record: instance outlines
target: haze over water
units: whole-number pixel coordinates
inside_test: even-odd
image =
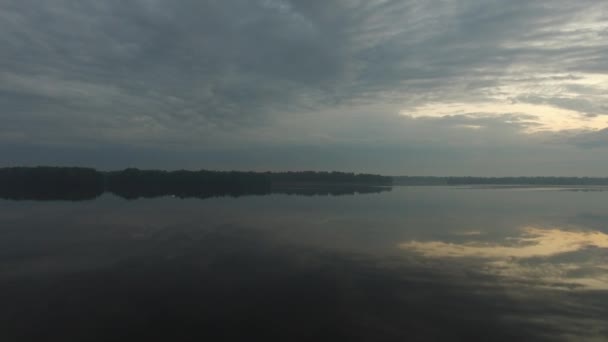
[[[608,193],[599,188],[394,187],[390,192],[336,196],[303,196],[279,194],[233,198],[183,199],[168,197],[130,201],[107,194],[95,200],[79,202],[0,201],[0,341],[129,341],[168,340],[172,341],[269,339],[289,341],[518,340],[608,340]]]

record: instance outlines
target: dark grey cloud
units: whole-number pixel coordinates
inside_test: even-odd
[[[97,146],[112,145],[156,147],[175,144],[250,148],[256,144],[313,146],[321,135],[328,141],[349,141],[385,140],[404,143],[427,140],[428,134],[415,133],[434,125],[439,137],[446,127],[483,126],[488,130],[516,141],[521,138],[517,131],[530,128],[543,113],[517,113],[527,120],[513,120],[503,111],[474,116],[466,113],[485,112],[472,108],[465,113],[451,113],[443,120],[401,120],[387,117],[432,103],[480,103],[498,99],[568,110],[589,117],[605,115],[608,107],[602,76],[608,66],[604,57],[608,48],[604,36],[608,21],[602,14],[607,5],[596,1],[511,1],[323,0],[133,1],[7,0],[0,3],[0,18],[2,22],[0,59],[0,140],[12,143]],[[471,135],[492,141],[490,134],[468,129],[459,134],[462,141]],[[383,107],[377,112],[348,116],[368,106]],[[439,138],[434,143],[444,143],[449,139]]]
[[[40,3],[35,1],[14,2],[4,5],[2,11],[10,29],[3,36],[3,90],[14,90],[40,97],[60,99],[84,112],[114,116],[120,121],[140,115],[149,117],[162,125],[168,120],[205,118],[227,122],[245,120],[267,110],[269,106],[289,103],[298,91],[322,87],[341,78],[344,57],[340,56],[349,40],[341,38],[339,32],[325,30],[287,7],[283,9],[267,1],[183,1],[179,3],[144,1],[126,3],[115,1],[98,4],[93,1]]]
[[[604,129],[597,131],[568,132],[562,132],[560,135],[559,133],[554,135],[554,140],[557,142],[573,144],[580,147],[589,149],[602,148],[608,147],[608,129]]]

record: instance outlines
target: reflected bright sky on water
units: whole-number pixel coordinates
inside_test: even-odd
[[[314,196],[272,195],[235,198],[191,199],[163,198],[129,201],[106,195],[94,201],[73,202],[0,201],[0,299],[4,303],[0,311],[4,340],[25,341],[53,335],[67,341],[96,341],[126,338],[131,340],[208,338],[235,340],[253,336],[271,339],[312,340],[321,338],[377,341],[470,339],[515,340],[608,340],[608,192],[570,189],[431,187],[396,187],[390,192],[349,196]]]

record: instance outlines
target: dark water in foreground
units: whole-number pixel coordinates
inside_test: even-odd
[[[608,341],[608,192],[566,189],[502,188],[395,187],[391,192],[345,196],[298,196],[281,194],[235,198],[189,199],[163,198],[128,201],[107,194],[94,201],[68,202],[0,201],[0,341],[224,341],[228,340],[327,341],[570,340],[577,341]]]

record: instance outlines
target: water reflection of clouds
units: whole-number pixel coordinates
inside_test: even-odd
[[[439,241],[412,241],[403,243],[398,246],[402,249],[413,252],[429,258],[465,258],[471,260],[481,261],[485,269],[490,273],[529,280],[544,284],[577,286],[589,289],[608,289],[608,269],[605,265],[608,260],[608,234],[596,231],[570,231],[559,229],[547,229],[532,227],[521,228],[521,236],[509,238],[500,243],[492,243],[473,241],[462,243],[454,243]]]

